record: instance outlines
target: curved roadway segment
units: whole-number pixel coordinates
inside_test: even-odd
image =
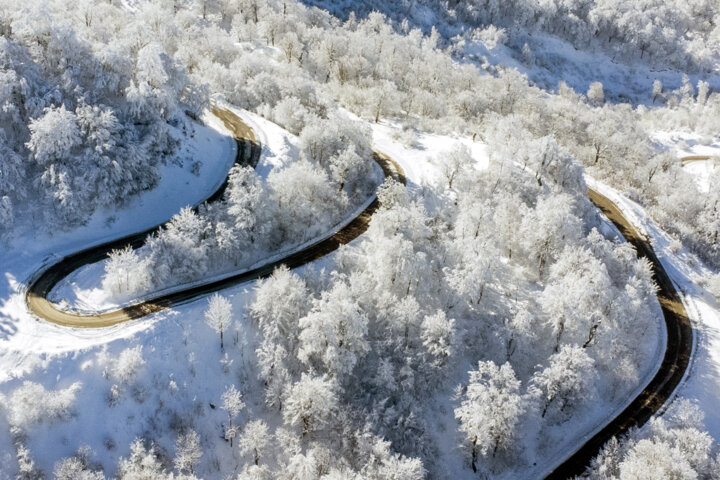
[[[154,298],[118,310],[97,314],[81,314],[63,311],[47,300],[48,294],[59,281],[78,268],[104,259],[110,251],[129,245],[138,249],[149,235],[159,230],[159,226],[67,256],[45,270],[29,285],[26,298],[29,309],[37,316],[50,322],[66,326],[85,328],[106,327],[145,316],[234,285],[268,276],[280,265],[296,268],[324,256],[356,238],[367,230],[370,219],[380,204],[376,198],[361,214],[332,236],[279,260],[227,278]],[[614,436],[626,433],[630,428],[642,425],[665,404],[682,379],[690,361],[693,342],[693,331],[686,311],[675,287],[654,252],[647,238],[636,230],[615,204],[597,191],[589,190],[590,199],[612,221],[628,242],[636,248],[639,256],[647,258],[652,265],[654,278],[659,288],[658,296],[667,328],[667,347],[661,366],[653,379],[619,416],[614,419],[578,449],[549,475],[546,479],[563,479],[582,474],[603,445]],[[232,132],[238,144],[237,163],[256,165],[262,150],[251,129],[229,110],[213,109],[213,113],[220,118]],[[386,174],[405,184],[405,178],[401,168],[388,157],[377,153],[373,156]],[[227,181],[206,201],[216,201],[221,199],[227,185]]]
[[[613,437],[627,432],[630,428],[643,425],[665,404],[681,381],[689,364],[693,346],[693,331],[688,315],[677,290],[655,253],[648,239],[635,228],[623,215],[617,205],[595,190],[589,189],[590,200],[600,209],[617,228],[629,243],[636,248],[638,256],[646,258],[651,262],[653,277],[658,287],[658,296],[667,329],[667,346],[662,363],[654,377],[638,396],[621,413],[577,450],[564,462],[553,471],[546,479],[565,479],[580,475],[590,464],[592,458],[598,454],[603,445]]]
[[[188,301],[203,295],[245,282],[269,276],[280,264],[295,268],[317,259],[335,250],[341,245],[348,243],[366,231],[372,216],[379,206],[377,198],[358,216],[332,236],[276,261],[270,262],[252,270],[184,290],[159,296],[118,310],[95,314],[85,314],[63,311],[46,299],[57,283],[78,268],[104,259],[113,250],[129,245],[136,250],[143,245],[147,236],[158,231],[162,225],[66,256],[39,274],[29,285],[26,296],[26,300],[29,310],[37,316],[47,321],[68,327],[89,328],[106,327],[142,317]],[[240,118],[227,109],[214,108],[213,113],[220,118],[232,133],[238,145],[236,163],[256,166],[262,150],[252,131]],[[386,177],[391,176],[405,184],[405,176],[400,166],[384,155],[375,152],[374,159],[381,167]],[[211,202],[221,199],[227,186],[227,179],[206,201]]]

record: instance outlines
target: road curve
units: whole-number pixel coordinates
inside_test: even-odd
[[[646,237],[642,234],[625,218],[616,204],[595,190],[589,189],[590,200],[600,209],[617,228],[629,243],[636,248],[638,256],[647,258],[652,265],[653,277],[659,289],[658,296],[667,329],[667,346],[661,366],[651,381],[626,409],[584,444],[550,474],[545,478],[550,480],[571,478],[582,474],[604,444],[613,437],[627,432],[630,428],[643,425],[665,404],[681,381],[689,364],[692,352],[694,333],[687,312],[675,287]]]
[[[96,314],[82,314],[63,311],[47,300],[47,296],[57,283],[79,267],[105,259],[110,251],[129,245],[136,249],[142,246],[147,236],[161,229],[161,225],[100,245],[67,256],[40,273],[29,285],[26,298],[29,310],[42,319],[64,326],[83,328],[106,327],[145,316],[234,285],[268,276],[280,265],[296,268],[324,256],[356,238],[367,230],[371,217],[380,205],[376,197],[365,210],[337,233],[302,250],[252,270],[223,279],[154,298],[118,310]],[[638,256],[647,258],[651,262],[654,279],[659,288],[658,296],[667,327],[667,347],[661,366],[653,379],[630,405],[547,476],[546,479],[566,479],[582,474],[604,444],[614,436],[625,433],[632,427],[643,425],[664,405],[682,379],[690,360],[693,342],[693,332],[687,313],[673,284],[648,241],[622,214],[616,205],[597,191],[589,189],[589,198],[615,225],[628,242],[636,248]],[[238,144],[236,163],[257,164],[261,149],[251,129],[229,110],[213,109],[213,113],[221,119],[233,134]],[[389,158],[376,152],[374,158],[386,176],[392,176],[404,184],[405,178],[401,167]],[[227,180],[206,201],[212,202],[221,199],[227,185]]]
[[[684,165],[689,163],[703,161],[710,160],[711,157],[706,155],[696,155],[692,156],[686,156],[681,158],[681,163]]]
[[[97,328],[110,326],[142,317],[234,285],[268,276],[280,265],[296,268],[319,258],[335,250],[341,245],[348,243],[366,231],[372,216],[380,204],[376,197],[371,204],[358,216],[332,236],[276,261],[270,262],[257,268],[226,278],[172,293],[161,295],[121,309],[95,314],[85,314],[63,311],[46,299],[54,286],[73,271],[85,265],[102,260],[113,250],[129,245],[136,250],[143,245],[147,236],[159,230],[161,225],[66,256],[37,275],[30,283],[27,290],[26,301],[29,310],[39,318],[63,326],[82,328]],[[236,163],[256,166],[262,149],[250,127],[229,110],[213,108],[213,112],[232,133],[238,145]],[[406,180],[402,168],[385,155],[375,152],[374,159],[381,167],[386,177],[391,176],[405,185]],[[221,200],[227,186],[227,178],[220,188],[204,201],[211,202]]]

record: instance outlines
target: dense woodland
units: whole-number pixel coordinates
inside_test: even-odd
[[[202,317],[185,319],[191,329],[211,328],[219,338],[201,345],[189,335],[176,346],[187,362],[173,365],[178,378],[195,378],[196,354],[213,349],[221,359],[205,382],[227,386],[216,406],[227,415],[220,430],[205,418],[207,407],[192,400],[194,380],[160,383],[152,351],[130,346],[116,356],[98,354],[87,380],[54,389],[29,380],[6,394],[4,411],[16,454],[17,479],[42,478],[29,446],[34,434],[80,416],[76,399],[94,382],[107,410],[157,405],[151,427],[130,446],[91,445],[43,474],[56,479],[236,478],[241,479],[390,479],[442,478],[449,457],[472,478],[490,478],[523,470],[546,452],[544,439],[557,437],[595,409],[629,396],[648,372],[661,321],[648,262],[638,260],[631,246],[611,240],[586,195],[585,172],[609,183],[646,205],[663,226],[714,266],[720,266],[718,188],[704,195],[673,155],[660,151],[649,134],[659,130],[685,130],[709,138],[720,130],[720,96],[703,81],[668,90],[658,81],[648,87],[648,106],[606,102],[601,82],[580,93],[559,82],[555,91],[540,90],[515,70],[495,67],[490,72],[462,57],[453,45],[460,41],[498,41],[522,49],[533,28],[571,42],[578,48],[695,73],[716,67],[720,32],[713,2],[647,3],[647,8],[628,9],[611,2],[402,2],[394,12],[361,14],[372,2],[341,18],[292,0],[168,0],[155,2],[0,0],[0,230],[11,240],[14,224],[40,220],[44,229],[72,228],[86,221],[97,206],[117,206],[157,183],[157,166],[168,159],[212,96],[265,117],[298,136],[300,159],[262,179],[250,167],[233,167],[223,201],[180,212],[140,250],[120,250],[108,258],[103,286],[119,297],[132,297],[251,263],[268,254],[321,235],[372,196],[382,179],[372,159],[372,133],[365,122],[393,121],[403,127],[398,140],[412,147],[418,131],[475,136],[489,146],[490,167],[479,171],[468,149],[457,147],[442,155],[444,182],[424,185],[416,196],[389,178],[377,190],[381,205],[362,240],[339,250],[330,269],[301,274],[282,268],[259,284],[242,311],[222,295],[212,296]],[[679,478],[715,478],[718,467],[711,439],[700,431],[697,411],[685,405],[674,414],[607,446],[588,474],[596,479],[641,479],[646,464]],[[424,32],[402,17],[416,18],[422,7],[443,19],[443,29]],[[96,464],[92,450],[120,451],[113,466]],[[438,435],[438,405],[444,407],[453,427]],[[262,399],[259,409],[245,404],[251,395]]]

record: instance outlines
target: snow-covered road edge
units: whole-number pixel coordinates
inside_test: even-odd
[[[591,187],[611,200],[621,210],[623,214],[635,227],[642,234],[648,239],[659,260],[665,269],[677,292],[687,312],[695,332],[689,364],[680,383],[673,393],[659,411],[659,415],[663,414],[682,389],[693,370],[699,338],[702,334],[701,330],[695,327],[702,323],[697,305],[688,287],[694,285],[694,281],[681,273],[678,269],[678,262],[683,262],[679,257],[671,252],[670,247],[671,238],[658,226],[641,205],[629,199],[615,189],[591,177],[586,176],[586,183]]]
[[[649,369],[638,385],[628,397],[623,399],[618,399],[606,416],[596,422],[592,429],[577,437],[569,437],[568,441],[558,444],[556,449],[558,453],[539,462],[525,473],[523,478],[534,479],[547,477],[554,469],[577,451],[591,438],[595,435],[630,405],[656,375],[662,363],[667,344],[667,331],[663,320],[658,326],[659,338],[652,360],[653,368]],[[622,202],[625,198],[612,188],[597,181],[591,177],[585,176],[587,185],[612,200],[621,210],[626,217],[641,233],[646,234],[636,216],[628,214],[628,210]],[[612,223],[600,212],[603,221],[622,239],[623,238]],[[664,412],[668,405],[675,396],[675,392],[669,401],[663,407],[660,412]],[[682,290],[678,288],[683,303],[687,306]],[[687,376],[692,367],[689,367],[683,378],[684,383]],[[662,319],[659,304],[656,300],[657,309]],[[696,342],[697,336],[694,336],[694,342]],[[696,347],[693,343],[693,353]]]
[[[68,308],[67,303],[61,303],[65,299],[54,299],[54,290],[50,292],[49,298],[56,306],[64,311],[83,314],[99,314],[127,307],[147,301],[151,299],[211,283],[248,272],[268,264],[276,262],[288,256],[327,240],[347,226],[374,202],[377,196],[373,194],[363,203],[322,235],[310,239],[301,244],[282,250],[243,268],[222,273],[195,281],[181,284],[152,292],[146,295],[134,297],[118,304],[106,304],[96,307],[84,308],[75,306]],[[203,297],[192,299],[185,303],[196,301]],[[381,170],[376,163],[374,168]]]
[[[687,312],[694,329],[693,341],[690,362],[679,385],[655,415],[662,416],[678,396],[684,396],[693,375],[700,345],[707,343],[706,334],[701,326],[704,324],[702,310],[699,305],[697,286],[692,278],[687,275],[687,270],[692,269],[682,257],[683,252],[674,253],[671,249],[671,238],[655,223],[642,206],[631,200],[615,189],[591,177],[586,176],[586,184],[610,199],[641,234],[648,238],[656,254],[674,285]],[[613,416],[622,411],[625,407],[616,410],[612,416],[595,430],[582,437],[578,442],[576,450],[589,438],[602,428]],[[529,478],[541,478],[550,473],[554,467],[547,467],[543,470],[535,469]],[[656,372],[662,362],[666,339],[666,330],[663,326],[663,347],[660,351],[660,355],[655,359],[657,363]],[[627,401],[625,406],[630,404],[642,389],[638,389],[634,395]],[[553,464],[555,467],[563,461],[556,458]],[[715,410],[706,408],[702,408],[706,414]],[[711,430],[711,434],[716,438],[719,432]],[[652,378],[651,375],[642,385],[646,385]],[[570,457],[571,452],[562,458]]]

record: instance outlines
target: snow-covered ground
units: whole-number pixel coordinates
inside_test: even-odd
[[[424,184],[435,184],[444,182],[440,167],[444,155],[457,145],[464,145],[469,149],[473,157],[477,162],[477,168],[482,169],[486,168],[488,164],[488,158],[487,145],[479,141],[474,141],[469,137],[445,136],[422,133],[412,131],[404,132],[399,125],[393,123],[381,122],[372,125],[374,142],[378,151],[382,152],[399,162],[405,171],[407,177],[412,180],[411,189]]]
[[[465,45],[462,53],[463,57],[481,64],[514,69],[527,76],[532,83],[544,89],[555,90],[560,79],[578,93],[585,94],[591,82],[600,81],[605,88],[607,100],[652,105],[652,86],[654,80],[660,80],[666,90],[678,89],[682,84],[683,74],[671,69],[659,70],[637,63],[631,66],[615,60],[600,52],[579,50],[569,43],[551,35],[538,32],[532,35],[532,47],[526,56],[500,43],[496,45],[480,42],[469,42]],[[720,75],[717,71],[712,74],[701,77],[690,75],[690,80],[694,86],[703,77],[715,88],[720,87]]]
[[[695,161],[687,163],[683,168],[694,177],[701,191],[707,193],[710,189],[710,179],[712,174],[717,173],[717,169],[720,165],[718,161],[719,156],[707,160]]]
[[[32,451],[45,453],[35,461],[49,472],[55,460],[72,454],[81,444],[94,445],[94,458],[110,473],[118,456],[127,455],[131,441],[150,429],[154,419],[192,410],[212,420],[200,422],[207,438],[215,438],[214,444],[204,448],[223,465],[231,463],[235,450],[230,450],[213,430],[220,431],[224,413],[209,406],[218,404],[220,395],[229,383],[244,385],[247,417],[259,417],[263,408],[262,386],[241,368],[230,367],[218,349],[206,348],[216,342],[214,334],[201,320],[206,301],[200,300],[133,322],[99,330],[66,329],[35,321],[26,311],[21,287],[23,279],[37,269],[54,248],[71,250],[82,242],[82,237],[60,243],[14,264],[8,271],[6,291],[0,293],[6,300],[0,310],[0,391],[9,392],[27,378],[53,389],[66,388],[80,377],[85,382],[77,397],[78,412],[68,422],[58,425],[41,424],[34,427],[29,445]],[[688,253],[671,253],[670,243],[637,206],[616,195],[615,199],[632,220],[648,230],[660,257],[687,297],[691,315],[702,320],[703,326],[693,373],[682,389],[681,395],[697,399],[708,413],[706,421],[714,435],[720,434],[720,414],[712,416],[712,395],[720,386],[720,316],[714,301],[691,280],[700,267],[689,269]],[[389,155],[402,166],[415,193],[420,193],[423,185],[443,180],[438,166],[443,154],[459,142],[469,146],[479,168],[485,168],[489,161],[486,145],[467,139],[431,135],[403,136],[399,127],[383,123],[373,126],[375,148]],[[623,397],[605,409],[596,409],[582,420],[550,431],[542,451],[543,459],[526,472],[513,472],[511,476],[533,477],[560,461],[567,450],[623,408],[632,399]],[[124,348],[141,346],[147,364],[138,375],[138,387],[122,390],[114,408],[107,404],[114,379],[99,367],[108,358],[116,358]],[[272,124],[256,117],[244,115],[266,148],[259,169],[265,175],[295,148],[285,132]],[[230,331],[231,349],[237,349],[242,362],[254,355],[251,346],[255,331],[242,314],[238,322],[237,333]],[[442,439],[453,430],[455,422],[449,397],[437,398],[437,438],[452,443],[454,438]],[[217,138],[217,167],[212,173],[219,178],[205,179],[209,187],[223,179],[234,153],[227,138]],[[234,312],[244,312],[256,283],[252,282],[222,291],[232,301]],[[652,376],[663,351],[662,340],[645,346],[654,353],[652,367],[645,374],[646,380]],[[318,276],[323,269],[330,270],[332,255],[299,270]],[[139,213],[131,208],[116,213],[118,220],[112,225],[130,225]],[[155,411],[154,396],[166,398],[168,389],[174,393],[163,411]],[[461,451],[449,447],[443,454],[452,460],[449,464],[462,465]],[[156,439],[160,447],[172,452],[175,434]],[[14,451],[8,440],[6,445],[0,445],[0,462],[8,460]],[[104,238],[126,232],[111,229],[93,231]],[[176,184],[163,182],[153,195],[170,194],[162,191]],[[106,423],[102,420],[109,413],[123,421]],[[412,148],[397,142],[398,138],[411,139]],[[464,469],[453,473],[459,478],[470,473]],[[597,185],[607,195],[613,195],[611,189]],[[614,230],[609,222],[605,227],[610,235]],[[187,198],[175,207],[190,203]],[[84,275],[74,281],[86,281]]]
[[[708,160],[702,160],[689,162],[683,165],[683,169],[694,177],[701,191],[708,192],[710,188],[710,176],[717,173],[716,167],[720,166],[720,138],[713,139],[686,132],[656,132],[653,136],[654,140],[664,149],[674,154],[679,158],[697,156],[705,156],[712,157]]]
[[[147,228],[167,220],[184,206],[197,203],[214,192],[223,181],[236,156],[236,144],[221,122],[211,115],[203,117],[209,126],[195,125],[195,135],[186,139],[175,159],[161,168],[159,186],[140,195],[123,208],[116,210],[105,209],[97,211],[86,225],[67,232],[45,233],[41,225],[33,225],[32,219],[24,219],[27,224],[7,245],[0,246],[0,263],[4,266],[5,277],[0,284],[0,383],[19,376],[34,369],[45,355],[59,354],[107,342],[115,338],[130,336],[146,326],[143,322],[97,331],[68,329],[37,321],[27,310],[24,298],[24,289],[28,279],[44,266],[60,256],[72,252]],[[192,173],[194,160],[202,159],[196,174]]]
[[[652,378],[662,362],[666,340],[665,323],[658,323],[656,331],[647,334],[647,342],[637,347],[646,351],[647,369],[639,374],[640,380],[631,393],[619,397],[611,404],[603,405],[603,409],[596,404],[581,418],[576,418],[571,422],[547,429],[546,436],[537,446],[537,458],[525,458],[528,468],[508,472],[504,478],[510,479],[523,478],[542,478],[548,474],[576,448],[602,428],[619,413],[626,408]],[[408,178],[408,187],[416,193],[421,193],[422,185],[431,184],[445,181],[439,168],[443,154],[459,143],[469,147],[476,162],[476,169],[486,169],[490,160],[486,144],[469,138],[423,134],[409,135],[398,126],[383,122],[372,125],[376,149],[390,156],[402,166]],[[434,401],[436,415],[433,419],[437,428],[433,432],[438,445],[452,445],[457,421],[452,410],[452,392],[442,392]],[[444,464],[458,466],[457,470],[447,472],[449,478],[466,478],[471,472],[463,467],[464,458],[458,449],[448,448],[438,454],[448,459]],[[604,235],[624,241],[614,225],[605,218],[600,228]],[[656,300],[653,305],[657,319],[663,319],[659,304]],[[411,147],[399,142],[412,143]],[[468,369],[475,367],[471,364]]]
[[[720,440],[720,411],[717,407],[718,398],[717,393],[720,389],[720,304],[716,298],[702,286],[702,280],[710,277],[712,273],[693,255],[684,248],[676,249],[671,238],[653,221],[642,206],[630,200],[614,189],[599,182],[593,182],[593,187],[611,199],[622,211],[628,219],[650,238],[655,251],[671,279],[678,287],[683,296],[683,300],[696,332],[694,353],[691,365],[681,385],[676,391],[676,398],[687,398],[697,403],[705,414],[705,426],[714,439]]]
[[[243,120],[253,131],[262,146],[261,156],[255,170],[261,178],[265,179],[273,169],[279,169],[285,167],[289,162],[297,159],[299,155],[298,138],[278,125],[255,114],[235,107],[226,103],[221,103],[221,107],[228,109]]]

